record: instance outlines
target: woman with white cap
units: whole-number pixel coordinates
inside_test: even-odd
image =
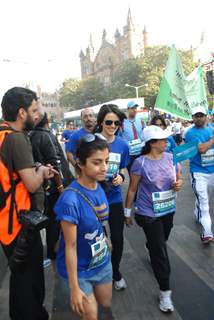
[[[174,308],[171,298],[170,281],[170,265],[167,250],[166,243],[173,225],[173,218],[176,208],[176,191],[179,191],[182,185],[182,179],[179,164],[176,168],[173,164],[172,154],[165,152],[168,137],[170,133],[161,129],[160,127],[152,125],[144,129],[143,136],[144,146],[140,157],[136,159],[131,169],[131,177],[125,204],[125,211],[126,223],[129,227],[132,223],[131,212],[131,207],[133,203],[134,196],[137,190],[137,199],[136,203],[138,210],[135,214],[135,219],[138,225],[144,229],[147,241],[146,246],[149,252],[152,268],[160,289],[160,297],[159,307],[162,312],[172,312]]]

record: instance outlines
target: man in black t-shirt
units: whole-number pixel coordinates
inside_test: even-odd
[[[31,90],[19,87],[14,87],[6,92],[2,100],[2,113],[5,122],[3,124],[5,128],[12,131],[12,133],[7,134],[1,146],[1,156],[0,160],[7,169],[11,163],[12,171],[19,178],[19,182],[16,186],[16,193],[21,192],[26,199],[25,204],[29,202],[29,195],[35,193],[43,183],[44,179],[49,179],[53,177],[54,173],[52,166],[41,166],[36,168],[33,158],[30,142],[24,130],[32,130],[39,117],[38,103],[36,94]],[[36,232],[29,257],[25,266],[22,270],[12,270],[10,278],[10,307],[10,318],[13,320],[47,320],[49,316],[43,305],[45,292],[44,285],[43,260],[43,249],[39,232]],[[14,223],[13,224],[13,233],[17,225],[19,232],[14,234],[9,244],[4,238],[0,238],[2,247],[9,261],[13,254],[23,227],[18,224],[16,215],[13,214]],[[17,197],[16,202],[17,211],[23,208],[23,199]],[[0,172],[0,182],[4,182]]]
[[[56,256],[56,245],[59,237],[60,229],[60,224],[57,220],[53,209],[61,191],[65,187],[70,184],[73,179],[73,177],[70,171],[68,163],[65,158],[63,151],[56,137],[49,128],[49,123],[48,118],[46,113],[41,115],[41,119],[34,129],[30,134],[30,139],[32,146],[34,160],[41,163],[45,165],[50,164],[59,172],[61,177],[59,186],[54,179],[50,179],[48,184],[44,185],[45,195],[45,204],[44,213],[48,216],[49,220],[46,229],[47,255],[47,259],[55,260]]]

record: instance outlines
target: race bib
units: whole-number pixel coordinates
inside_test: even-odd
[[[167,190],[169,191],[157,192],[153,192],[152,195],[153,206],[155,217],[158,217],[163,216],[169,213],[175,212],[176,204],[175,199],[176,193],[172,190]]]
[[[90,262],[88,270],[96,267],[100,265],[104,262],[105,258],[108,253],[109,250],[108,247],[105,237],[102,240],[98,241],[92,245],[91,246],[92,258]]]
[[[110,153],[109,156],[109,164],[107,173],[106,178],[108,179],[113,177],[114,176],[119,173],[121,159],[121,155],[118,153]]]
[[[142,145],[142,141],[139,139],[134,139],[136,140],[132,140],[128,142],[129,148],[129,154],[132,155],[137,155],[141,153]]]
[[[214,149],[212,149],[208,150],[205,154],[201,154],[201,163],[203,167],[207,166],[214,165]]]

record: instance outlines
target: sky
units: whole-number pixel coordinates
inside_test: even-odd
[[[60,87],[64,79],[73,78],[80,78],[79,52],[87,47],[91,35],[96,49],[98,49],[101,43],[103,28],[107,30],[107,37],[111,42],[117,27],[121,33],[123,27],[126,23],[128,8],[130,8],[134,24],[138,25],[142,30],[145,24],[148,32],[148,42],[152,45],[170,45],[175,44],[176,47],[186,49],[192,45],[194,49],[199,45],[202,32],[204,35],[204,42],[198,47],[198,53],[204,61],[212,59],[211,54],[214,50],[213,28],[214,24],[214,0],[204,0],[199,3],[192,0],[150,0],[146,1],[134,0],[110,0],[106,1],[98,0],[80,0],[76,1],[68,0],[0,0],[0,7],[1,16],[0,23],[0,97],[9,87],[27,84],[34,89],[40,85],[43,91],[52,92]]]

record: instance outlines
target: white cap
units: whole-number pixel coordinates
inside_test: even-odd
[[[145,146],[145,143],[153,139],[158,139],[156,140],[164,139],[168,138],[171,134],[169,131],[161,129],[160,127],[153,125],[146,127],[143,131],[142,135],[142,139],[144,143],[143,143]]]
[[[198,113],[201,113],[206,115],[207,113],[206,109],[202,106],[198,105],[198,106],[192,109],[192,115],[194,115]]]

